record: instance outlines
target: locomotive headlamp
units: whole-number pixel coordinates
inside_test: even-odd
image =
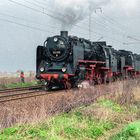
[[[44,67],[41,67],[40,70],[42,72],[45,70]]]
[[[54,42],[57,42],[58,40],[58,38],[56,36],[54,39]]]
[[[66,72],[67,69],[64,67],[63,69],[62,67],[62,72]]]

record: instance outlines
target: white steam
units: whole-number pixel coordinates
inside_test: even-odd
[[[63,31],[64,30],[67,30],[80,21],[84,19],[96,9],[102,6],[103,5],[107,4],[110,0],[54,0],[52,3],[54,11],[55,16],[60,17],[60,22],[62,26]]]

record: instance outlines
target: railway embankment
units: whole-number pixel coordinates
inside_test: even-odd
[[[86,139],[90,140],[94,139],[99,140],[120,140],[122,137],[124,140],[128,140],[130,138],[139,138],[140,134],[139,124],[140,122],[136,121],[139,113],[138,106],[133,104],[128,106],[118,104],[111,100],[104,99],[100,99],[95,103],[91,105],[87,106],[82,106],[78,108],[72,110],[68,113],[63,113],[59,115],[54,116],[44,120],[37,123],[28,124],[16,125],[13,127],[7,128],[1,131],[0,134],[0,139],[12,139],[16,140],[21,139],[31,139],[35,140],[37,139],[42,140],[46,139],[59,140],[69,140],[67,139],[77,140],[82,139],[80,140]],[[131,125],[131,122],[135,122],[133,123]]]
[[[0,122],[1,126],[0,139],[50,139],[79,139],[94,139],[103,140],[108,139],[113,140],[118,140],[123,137],[125,139],[133,138],[137,138],[140,132],[138,127],[140,115],[140,109],[139,111],[140,103],[140,81],[138,78],[137,80],[123,81],[118,82],[107,85],[102,85],[94,87],[87,89],[74,90],[66,91],[60,91],[56,93],[47,95],[42,97],[34,97],[29,99],[23,100],[13,101],[6,103],[2,103],[0,106],[0,115],[1,119]]]

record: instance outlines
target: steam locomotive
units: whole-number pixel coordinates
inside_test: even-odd
[[[60,35],[55,36],[51,37],[48,37],[43,46],[37,46],[36,72],[36,76],[44,85],[47,89],[51,89],[53,86],[57,86],[65,88],[70,88],[77,85],[83,81],[88,81],[90,85],[105,83],[120,78],[134,78],[140,74],[140,55],[131,53],[133,52],[122,50],[115,50],[111,45],[107,45],[105,41],[95,42],[90,41],[83,38],[79,38],[74,36],[69,36],[67,31],[61,31]]]

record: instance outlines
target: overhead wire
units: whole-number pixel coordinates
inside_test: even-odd
[[[42,24],[29,20],[27,20],[23,18],[10,15],[4,13],[0,13],[0,15],[12,18],[14,18],[14,19],[23,21],[27,23],[30,23],[35,24],[41,26],[45,26],[46,28],[46,24]],[[39,28],[34,26],[26,25],[22,23],[18,23],[14,21],[12,21],[8,19],[9,20],[5,19],[0,19],[11,23],[14,23],[18,25],[19,25],[23,26],[22,25],[25,27],[29,27],[27,28],[31,27],[32,29],[36,29],[40,31],[48,32],[49,31],[43,28]],[[56,26],[48,25],[47,26],[48,29],[48,26],[53,29],[56,29]],[[88,34],[83,34],[86,35]]]
[[[23,0],[25,1],[36,6],[41,8],[45,10],[46,10],[46,8],[38,5],[39,4],[40,3],[36,0],[38,3],[38,4],[35,4],[32,2],[28,2],[27,0]],[[109,31],[112,29],[107,29],[106,25],[103,23],[97,23],[102,25],[106,27],[105,28]],[[60,13],[58,14],[64,16],[66,16]],[[51,10],[51,12],[55,12],[53,11]],[[85,29],[88,30],[88,29],[89,28]],[[45,3],[45,5],[46,5],[46,4]],[[47,8],[47,10],[48,10],[48,9]],[[77,25],[76,24],[76,26],[77,26]],[[80,27],[80,26],[79,25],[79,27]]]
[[[50,14],[45,12],[47,10],[44,10],[42,11],[35,8],[33,8],[24,4],[18,2],[13,0],[7,0],[13,3],[21,6],[29,9],[36,12],[43,14],[52,18],[60,22],[61,20],[62,22],[63,18],[62,16],[61,18]],[[73,26],[81,28],[79,25],[73,25]],[[83,27],[82,28],[82,29],[86,29],[87,31],[87,28]]]
[[[128,30],[128,27],[124,24],[119,22],[115,19],[114,19],[111,17],[110,17],[103,13],[104,17],[103,18],[107,20],[109,22],[113,24],[114,24],[114,26],[118,28],[122,31],[128,32],[127,28]],[[133,34],[131,30],[131,35],[134,36],[136,34],[136,30],[135,33],[134,32]],[[126,33],[129,34],[130,34],[130,33]],[[138,34],[139,34],[139,33],[138,32]]]
[[[111,28],[113,27],[114,29],[116,28],[116,29],[119,29],[119,31],[116,32],[121,32],[124,35],[126,36],[125,32],[122,30],[122,28],[119,27],[120,27],[115,25],[111,27]],[[103,17],[107,22],[110,22],[111,24],[115,24],[113,23],[114,19],[108,17]],[[38,0],[33,0],[36,1],[38,4],[42,4],[44,6],[44,5],[47,5],[47,3],[46,3],[47,1],[43,0],[44,1],[46,2],[38,1]],[[105,26],[107,25],[104,24],[104,22],[100,22],[99,24],[101,24]],[[47,9],[50,6],[48,5]],[[50,11],[53,12],[53,11]],[[61,14],[61,13],[58,13]],[[108,19],[110,19],[108,20]],[[27,1],[27,0],[26,0]],[[37,6],[37,5],[36,5]],[[97,14],[96,14],[97,15]],[[108,18],[108,19],[107,18]],[[109,21],[110,20],[110,21]],[[96,21],[95,21],[96,22]],[[108,27],[107,27],[108,28]]]
[[[32,7],[26,5],[13,0],[8,0],[8,1],[21,6],[29,9],[36,12],[46,15],[56,20],[59,20],[60,22],[61,19],[55,16],[45,12]]]
[[[0,20],[6,22],[18,25],[24,27],[31,29],[38,30],[39,31],[49,33],[47,32],[54,34],[55,32],[50,31],[40,28],[34,26],[26,25],[22,23],[17,23],[19,22],[12,21],[8,19],[0,18]],[[117,42],[118,42],[118,41],[117,40]]]
[[[53,25],[39,23],[34,21],[23,18],[11,15],[10,15],[6,13],[1,13],[0,11],[0,15],[12,18],[20,20],[25,22],[29,22],[37,25],[44,26],[48,26],[54,28],[55,27],[56,29],[56,26],[51,26]],[[59,28],[59,27],[58,26],[58,28]]]
[[[35,8],[33,8],[29,6],[23,4],[12,0],[7,0],[16,4],[24,7],[34,11],[37,12],[42,13],[43,14],[47,12],[43,12]],[[79,26],[80,25],[74,25],[74,26],[79,28],[82,29],[86,30],[87,32],[87,28]],[[48,16],[52,17],[51,18],[55,19],[55,17],[56,16],[50,16],[51,15],[47,13],[47,14],[44,15]],[[62,21],[60,20],[63,18],[60,19],[58,16],[56,20]],[[95,32],[94,34],[96,34]]]
[[[46,30],[36,27],[28,25],[27,25],[13,21],[8,19],[0,18],[1,21],[12,23],[17,25],[25,27],[36,30],[43,32],[47,32],[54,33],[54,32]]]
[[[41,8],[45,9],[46,11],[46,8],[43,6],[48,4],[45,2],[47,1],[43,2],[37,0],[33,0],[35,1],[39,4],[32,3],[34,2],[30,2],[26,0],[23,1],[25,1],[36,6],[38,6]],[[119,31],[117,30],[118,33],[124,35],[122,36],[126,36],[125,32],[122,30],[122,28],[115,26],[111,26],[115,29],[116,28],[117,29],[118,27]],[[110,24],[114,24],[112,21],[112,19],[114,21],[113,19],[109,18],[110,19],[108,20],[107,21],[112,23]],[[105,26],[107,27],[104,28],[109,28],[110,30],[112,29],[108,27],[104,24],[104,22],[101,23],[100,21],[99,25],[100,23]],[[61,13],[58,14],[64,16],[66,16]],[[41,6],[38,5],[41,4],[43,5]],[[104,16],[103,18],[106,20],[106,19]],[[53,11],[51,10],[51,12],[55,12]],[[48,6],[47,8],[48,11]],[[109,20],[110,20],[111,20],[110,22]],[[119,33],[120,32],[122,33]]]
[[[45,15],[49,16],[54,19],[56,18],[57,20],[61,20],[63,18],[57,17],[47,13],[46,15],[46,12],[43,11],[43,12],[35,8],[33,8],[29,6],[23,4],[12,0],[7,0],[14,3],[25,7],[37,12],[44,14],[45,12]],[[80,26],[76,25],[74,26],[79,27],[82,29],[85,29],[87,32],[87,28],[82,28],[84,27],[81,28]],[[98,34],[100,33],[93,32],[91,33]],[[32,2],[29,3],[32,4]],[[36,6],[37,6],[37,5],[36,4]]]

